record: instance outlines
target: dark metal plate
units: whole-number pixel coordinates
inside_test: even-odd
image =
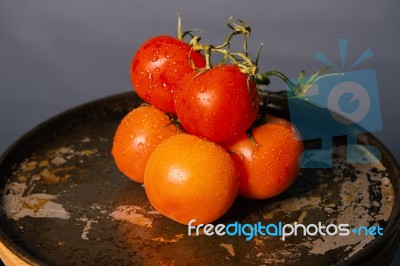
[[[235,264],[316,265],[374,263],[389,263],[395,251],[399,236],[399,165],[378,140],[371,135],[365,134],[360,138],[361,144],[369,144],[379,148],[382,155],[381,162],[374,164],[347,164],[345,154],[346,146],[343,137],[334,140],[334,167],[330,169],[303,169],[297,181],[288,191],[274,199],[262,201],[250,201],[239,198],[229,212],[216,223],[251,223],[320,223],[327,224],[348,223],[352,227],[379,225],[384,228],[383,236],[360,236],[352,234],[348,236],[292,236],[283,241],[278,237],[256,236],[248,242],[245,236],[189,236],[187,227],[176,223],[160,215],[151,208],[142,186],[131,181],[119,173],[110,154],[114,132],[123,116],[141,102],[134,93],[126,93],[89,103],[66,112],[40,125],[25,135],[4,153],[0,161],[1,209],[0,213],[1,241],[18,256],[31,264],[70,265],[131,265],[135,264],[214,265]],[[281,116],[287,116],[287,109],[283,106],[271,106],[270,111]],[[325,130],[319,125],[314,125],[317,130]],[[306,146],[319,145],[310,141]]]

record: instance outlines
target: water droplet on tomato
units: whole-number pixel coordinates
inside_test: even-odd
[[[144,98],[145,101],[147,102],[151,102],[151,96],[149,95],[145,95]]]
[[[159,73],[160,72],[160,68],[158,67],[156,67],[155,70],[156,73]]]
[[[162,85],[163,88],[166,88],[167,86],[166,82],[165,84],[164,82]]]
[[[143,149],[144,145],[142,142],[139,142],[137,145],[137,146],[139,149]]]
[[[175,55],[175,53],[174,52],[166,51],[165,53],[165,57],[168,59],[172,59]]]
[[[205,86],[201,86],[200,89],[201,94],[202,93],[206,92],[206,87]]]
[[[159,135],[156,137],[160,140],[164,139],[163,138],[163,135]]]
[[[157,55],[153,55],[153,57],[151,59],[152,62],[156,62],[159,58]]]

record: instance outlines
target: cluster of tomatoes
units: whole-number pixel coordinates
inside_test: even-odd
[[[150,203],[160,213],[180,223],[186,224],[194,218],[197,224],[211,222],[222,216],[232,205],[238,194],[249,199],[264,199],[276,196],[288,188],[294,181],[299,171],[298,160],[303,148],[303,143],[298,132],[288,121],[270,116],[265,117],[265,122],[257,126],[252,125],[258,116],[260,101],[256,82],[252,74],[245,71],[242,64],[224,62],[211,67],[207,52],[199,51],[179,38],[167,36],[157,36],[143,43],[134,56],[131,66],[131,81],[137,93],[146,104],[134,109],[123,118],[114,136],[112,152],[117,166],[121,172],[134,181],[143,184]]]

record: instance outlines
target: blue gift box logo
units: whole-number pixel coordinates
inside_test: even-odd
[[[306,150],[303,155],[301,165],[304,168],[328,168],[332,167],[332,138],[336,136],[346,136],[347,140],[347,161],[350,163],[373,163],[380,160],[380,153],[377,148],[367,145],[362,145],[358,144],[358,134],[369,132],[375,132],[382,129],[382,122],[379,101],[376,73],[374,69],[354,70],[351,69],[372,56],[371,49],[366,50],[350,67],[349,72],[344,72],[348,40],[344,39],[339,39],[339,47],[341,59],[341,71],[343,75],[328,76],[318,79],[305,95],[308,101],[318,106],[323,107],[320,112],[313,113],[311,117],[307,117],[302,106],[295,103],[296,99],[289,97],[289,108],[291,121],[298,127],[304,140],[321,139],[321,149]],[[316,59],[329,66],[337,70],[333,65],[331,61],[320,52],[317,52]],[[316,130],[315,124],[324,129],[322,130]],[[292,82],[296,84],[297,80],[293,78]]]

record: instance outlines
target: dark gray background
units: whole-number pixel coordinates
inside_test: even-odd
[[[302,68],[311,73],[324,66],[314,59],[315,53],[320,50],[339,66],[340,60],[337,40],[341,38],[349,39],[347,62],[352,63],[369,47],[375,55],[356,69],[375,69],[377,73],[379,93],[384,130],[374,133],[399,160],[400,156],[400,129],[398,125],[400,88],[399,84],[400,48],[399,20],[400,2],[395,0],[387,1],[269,1],[261,0],[245,1],[211,0],[193,1],[175,0],[171,1],[85,0],[34,0],[0,0],[0,154],[21,135],[39,123],[67,109],[89,101],[132,89],[129,78],[129,67],[134,52],[143,41],[157,34],[176,34],[176,11],[180,12],[185,29],[200,28],[204,30],[202,34],[204,42],[220,43],[228,31],[222,27],[230,16],[244,19],[252,26],[253,32],[250,42],[250,49],[255,52],[260,42],[264,43],[260,66],[262,70],[278,69],[294,78]],[[282,86],[278,81],[273,80],[273,86]],[[397,266],[400,261],[398,253]]]

